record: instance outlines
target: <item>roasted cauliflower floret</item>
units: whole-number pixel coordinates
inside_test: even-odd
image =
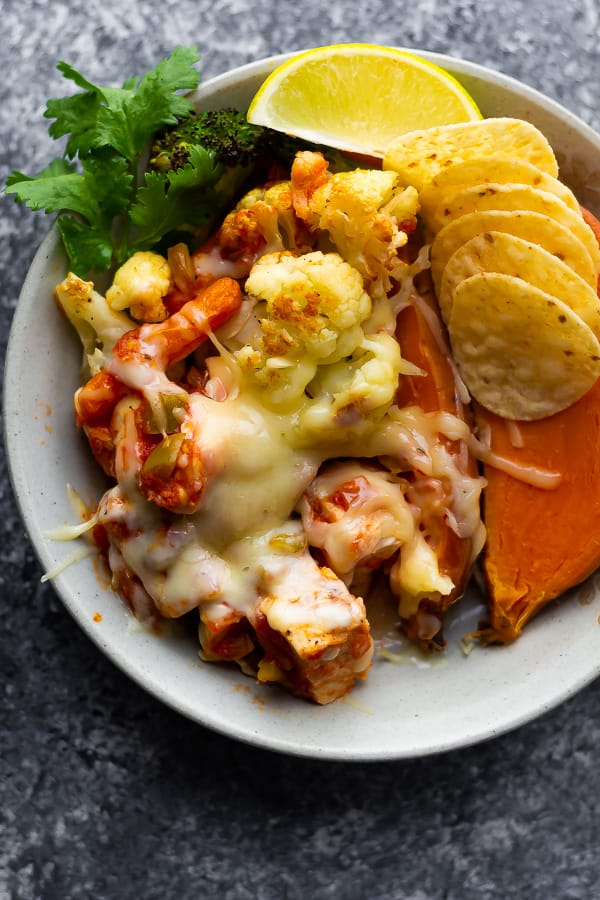
[[[416,216],[418,209],[418,192],[412,187],[402,187],[396,172],[373,169],[358,169],[330,174],[325,169],[321,154],[307,151],[297,154],[292,169],[292,182],[297,194],[297,211],[312,231],[325,231],[342,257],[360,272],[373,286],[374,295],[388,290],[398,262],[398,250],[408,242],[408,235],[416,226]],[[309,180],[311,170],[314,174],[312,187]]]
[[[135,319],[146,322],[161,322],[169,315],[163,300],[172,287],[171,270],[168,262],[162,255],[149,251],[139,251],[128,259],[116,272],[112,285],[106,293],[106,300],[114,310],[123,310],[128,308]]]
[[[261,386],[269,388],[266,400],[276,406],[303,398],[305,389],[314,376],[319,365],[334,363],[353,354],[365,336],[360,324],[371,314],[371,300],[364,290],[362,276],[337,254],[316,251],[297,257],[288,252],[271,253],[260,258],[253,268],[246,282],[246,292],[257,300],[253,315],[258,327],[248,343],[235,353],[239,363]]]
[[[392,336],[384,332],[365,336],[352,355],[334,364],[319,367],[315,377],[307,387],[307,392],[314,400],[304,410],[301,417],[301,425],[305,431],[319,434],[324,438],[328,438],[330,430],[333,436],[339,434],[339,425],[351,427],[366,420],[382,417],[394,401],[402,366],[402,359],[398,344]]]
[[[56,286],[55,293],[56,301],[78,333],[83,347],[82,373],[86,378],[102,369],[114,346],[124,333],[134,328],[136,323],[124,312],[111,308],[104,297],[94,289],[93,283],[82,279],[70,272],[65,280]]]
[[[289,181],[281,181],[267,187],[256,187],[244,195],[232,212],[227,215],[219,232],[219,244],[225,256],[240,255],[247,256],[251,264],[263,254],[283,250],[290,250],[304,252],[311,249],[314,239],[304,224],[296,215],[293,207],[291,185]]]

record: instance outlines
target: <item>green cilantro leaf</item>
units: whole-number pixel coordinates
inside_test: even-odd
[[[159,63],[155,69],[143,77],[137,90],[131,94],[123,90],[122,104],[115,101],[115,107],[108,105],[99,112],[99,138],[117,149],[129,159],[137,157],[153,135],[161,126],[176,123],[178,118],[189,115],[193,107],[189,100],[176,92],[182,89],[190,90],[196,88],[199,82],[199,75],[192,65],[199,59],[195,49],[178,47],[170,57]],[[117,133],[120,139],[117,144]]]
[[[58,219],[57,223],[62,240],[70,262],[70,270],[81,277],[87,277],[90,273],[106,271],[113,264],[115,252],[111,231],[92,227],[70,215],[63,215]],[[117,264],[125,260],[117,258]]]
[[[75,164],[71,163],[64,159],[60,158],[53,161],[35,176],[36,179],[40,179],[62,175],[71,173],[75,171]],[[32,177],[15,170],[8,177],[6,183],[7,187],[17,185],[21,182],[34,180]],[[17,193],[17,191],[6,191],[6,193]]]
[[[94,192],[94,186],[90,184],[83,174],[74,172],[69,174],[47,175],[41,178],[32,178],[25,176],[18,181],[18,173],[13,173],[4,191],[8,194],[14,194],[19,202],[24,202],[32,210],[44,210],[47,214],[65,210],[78,213],[90,221],[98,220],[101,215]]]
[[[199,185],[209,181],[214,168],[211,155],[204,159],[200,154],[173,187],[163,176],[160,185],[145,182],[139,187],[137,179],[144,152],[152,136],[162,126],[173,124],[192,113],[192,103],[180,92],[194,89],[199,84],[199,73],[194,67],[200,58],[195,47],[177,47],[170,56],[142,77],[130,77],[118,88],[96,86],[66,62],[59,62],[57,69],[81,91],[70,96],[48,100],[44,116],[50,119],[49,134],[56,139],[66,137],[65,157],[55,160],[34,178],[15,170],[7,180],[3,191],[33,209],[58,214],[58,225],[72,270],[81,275],[101,271],[124,261],[137,248],[138,238],[146,242],[160,240],[162,228],[181,223],[186,204],[181,195],[186,180]],[[158,222],[151,224],[149,218],[158,212]],[[134,234],[139,223],[141,235]]]
[[[50,135],[57,138],[70,134],[66,153],[70,156],[87,152],[92,147],[110,146],[131,162],[138,157],[151,137],[161,126],[175,123],[178,117],[190,115],[192,104],[178,91],[195,89],[199,82],[199,73],[193,67],[199,58],[196,49],[177,47],[173,53],[140,79],[129,78],[121,88],[99,87],[88,81],[71,66],[63,62],[57,66],[66,78],[85,89],[85,93],[48,101],[45,116],[56,120],[49,128]]]
[[[135,190],[135,179],[126,160],[103,149],[91,152],[81,160],[82,167],[86,181],[90,189],[94,191],[98,206],[100,217],[95,223],[104,225],[111,222],[117,217],[125,215]]]
[[[223,168],[220,164],[216,164],[214,154],[199,146],[194,146],[191,151],[188,164],[174,171],[169,172],[167,176],[154,172],[146,172],[144,183],[138,190],[136,201],[130,211],[131,220],[137,228],[136,244],[140,248],[150,247],[163,236],[183,225],[195,225],[202,224],[209,218],[210,198],[206,196],[206,190],[217,183]],[[196,191],[203,191],[202,202],[198,202]]]
[[[66,155],[73,159],[78,153],[85,154],[93,147],[96,138],[97,118],[101,100],[98,93],[85,93],[63,98],[48,100],[44,117],[56,119],[48,128],[50,136],[55,139],[70,135],[66,145]]]
[[[127,208],[128,195],[133,178],[128,169],[127,162],[102,154],[91,154],[82,160],[83,173],[73,171],[72,166],[63,160],[56,160],[35,178],[14,171],[8,179],[5,193],[14,194],[19,202],[25,202],[28,207],[34,210],[43,210],[47,213],[66,211],[79,214],[90,224],[103,228]]]
[[[92,83],[88,80],[72,66],[70,64],[63,61],[58,61],[56,68],[63,74],[66,79],[71,80],[79,87],[85,90],[93,93],[97,92],[101,92],[102,89]]]

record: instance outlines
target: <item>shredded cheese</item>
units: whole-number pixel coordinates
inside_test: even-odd
[[[471,434],[468,439],[469,447],[474,456],[484,463],[500,470],[520,481],[544,490],[553,490],[557,488],[563,479],[559,472],[553,472],[539,467],[517,462],[502,456],[492,450],[488,444]]]

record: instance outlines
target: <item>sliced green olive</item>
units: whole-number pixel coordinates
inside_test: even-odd
[[[161,477],[168,478],[174,470],[176,465],[178,456],[186,436],[180,432],[176,433],[166,435],[163,439],[151,452],[145,461],[142,467],[142,474],[146,476],[150,475],[155,476],[160,475]]]
[[[145,409],[143,420],[143,429],[148,434],[168,434],[178,430],[181,419],[181,412],[188,406],[189,396],[183,389],[176,393],[159,393],[148,399],[148,404]]]

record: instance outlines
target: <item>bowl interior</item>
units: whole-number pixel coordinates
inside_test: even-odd
[[[115,663],[158,698],[198,722],[233,737],[268,748],[307,756],[347,760],[377,760],[412,757],[469,744],[508,730],[556,705],[597,675],[600,667],[600,595],[595,577],[541,614],[518,643],[506,648],[473,649],[467,656],[460,639],[475,623],[483,608],[476,586],[454,610],[449,623],[447,652],[428,661],[404,647],[392,661],[377,657],[366,685],[359,685],[347,700],[322,708],[294,699],[276,688],[259,686],[233,669],[200,662],[194,638],[175,623],[156,636],[137,624],[108,586],[91,557],[67,566],[53,581],[55,589],[80,626]],[[33,544],[45,571],[69,560],[77,545],[48,539],[47,531],[76,520],[66,489],[70,484],[91,504],[106,486],[73,422],[72,395],[79,382],[80,345],[53,302],[53,288],[65,275],[65,259],[54,227],[39,248],[23,287],[11,329],[4,384],[5,435],[13,488]],[[562,177],[592,211],[600,212],[600,138],[588,127],[552,101],[504,76],[436,54],[422,54],[452,72],[469,90],[485,115],[505,115],[526,118],[544,131],[559,157]],[[219,76],[198,89],[196,102],[206,109],[232,104],[243,110],[268,72],[285,57],[274,57]]]

